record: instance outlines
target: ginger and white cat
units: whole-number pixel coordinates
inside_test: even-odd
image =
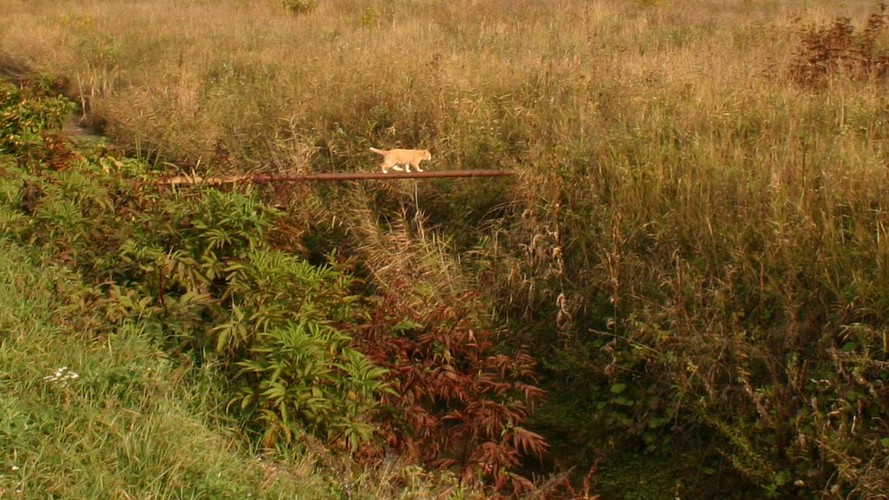
[[[401,165],[405,165],[405,172],[410,173],[410,167],[413,166],[417,172],[424,172],[420,167],[420,162],[424,160],[431,160],[431,153],[427,150],[394,149],[388,150],[382,150],[374,148],[370,148],[371,151],[383,156],[383,160],[381,166],[383,173],[388,173],[389,169],[402,171]]]

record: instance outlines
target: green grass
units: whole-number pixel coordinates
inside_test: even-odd
[[[314,473],[314,461],[308,456],[283,465],[261,460],[239,448],[238,441],[220,427],[213,370],[186,369],[163,352],[134,325],[100,337],[83,324],[90,307],[70,301],[71,291],[81,286],[77,278],[64,268],[36,266],[29,251],[2,238],[0,242],[0,443],[0,496],[30,498],[319,498],[334,494],[324,478]],[[79,377],[65,380],[64,373],[75,374]],[[65,368],[62,377],[53,377],[59,370]]]

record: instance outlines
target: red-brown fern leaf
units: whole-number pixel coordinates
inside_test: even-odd
[[[379,302],[371,313],[369,326],[355,329],[353,337],[359,349],[378,365],[388,369],[389,380],[398,395],[386,395],[381,400],[390,410],[380,416],[380,434],[394,451],[432,467],[460,467],[459,476],[468,479],[487,478],[495,489],[508,488],[524,491],[531,483],[508,471],[518,465],[522,455],[542,455],[547,449],[542,437],[520,427],[534,405],[543,395],[543,391],[533,386],[534,358],[521,352],[510,355],[494,353],[494,333],[473,324],[474,294],[466,294],[454,300],[451,305],[437,305],[422,297],[412,297],[408,303],[402,290],[394,289]]]

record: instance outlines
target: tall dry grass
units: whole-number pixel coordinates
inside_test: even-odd
[[[615,105],[630,111],[662,92],[661,77],[670,85],[694,84],[693,98],[724,103],[727,91],[760,72],[771,57],[786,57],[788,34],[778,30],[795,16],[825,16],[794,2],[772,3],[731,2],[714,12],[707,1],[650,7],[631,2],[487,2],[329,1],[304,15],[289,15],[277,1],[256,0],[222,3],[149,1],[135,2],[8,2],[1,47],[6,59],[18,61],[35,70],[68,77],[71,92],[82,97],[91,121],[107,124],[106,131],[122,144],[193,163],[212,164],[223,148],[240,160],[237,168],[356,168],[370,163],[365,150],[368,144],[433,147],[440,165],[455,167],[526,163],[543,138],[562,145],[601,137],[600,116]],[[609,90],[618,92],[625,101],[609,99]]]
[[[542,353],[552,353],[547,375],[553,386],[585,395],[566,404],[568,415],[598,415],[595,425],[573,427],[554,417],[544,423],[570,431],[574,439],[595,443],[606,440],[595,428],[613,433],[624,416],[626,434],[657,451],[682,443],[708,460],[721,453],[737,474],[764,488],[785,492],[796,481],[817,492],[868,494],[885,484],[886,449],[875,439],[885,432],[884,377],[889,291],[887,224],[889,109],[885,82],[852,82],[839,76],[820,89],[801,88],[787,78],[805,26],[848,15],[860,27],[875,2],[731,1],[636,2],[626,1],[322,1],[306,14],[292,15],[278,2],[254,0],[209,2],[86,0],[63,3],[7,1],[0,48],[4,61],[67,78],[69,92],[82,97],[88,121],[102,125],[114,140],[134,150],[209,171],[371,169],[376,161],[367,146],[430,147],[435,168],[512,168],[522,174],[515,185],[432,184],[418,188],[436,223],[480,257],[463,270],[486,285],[504,318],[533,333]],[[411,198],[411,186],[399,185],[368,206]],[[632,394],[631,406],[615,408],[610,387]],[[672,421],[673,431],[650,425],[654,414]],[[856,383],[870,398],[850,393]]]

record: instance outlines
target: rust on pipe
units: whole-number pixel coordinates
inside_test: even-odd
[[[335,181],[367,180],[421,179],[432,178],[483,177],[508,176],[515,175],[515,172],[506,170],[447,170],[445,171],[430,171],[406,173],[402,172],[392,172],[387,174],[380,172],[313,173],[307,174],[272,175],[266,174],[250,174],[234,176],[219,177],[179,176],[155,181],[154,185],[218,185],[238,183],[242,182],[258,184],[272,183]]]

